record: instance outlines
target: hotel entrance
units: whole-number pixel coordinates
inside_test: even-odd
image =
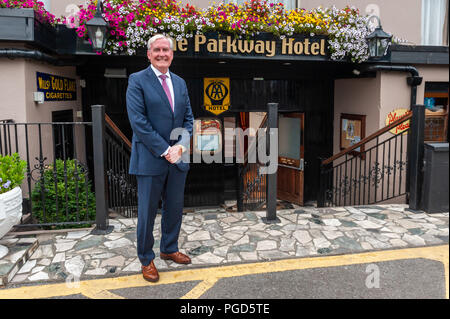
[[[305,118],[304,113],[290,112],[278,114],[277,123],[278,130],[277,163],[277,195],[277,199],[303,206],[304,202],[304,170],[305,166],[304,139]],[[248,141],[243,138],[241,145],[244,158],[243,170],[246,174],[242,174],[244,192],[245,194],[247,203],[254,204],[253,207],[257,207],[264,204],[264,193],[267,186],[267,176],[258,172],[264,165],[264,158],[261,162],[260,153],[260,143],[264,143],[265,139],[261,139],[262,134],[266,134],[267,124],[267,112],[242,112],[240,115],[240,128],[244,131],[244,135],[248,137]],[[274,149],[268,149],[265,154],[271,153]],[[252,166],[250,169],[246,166]],[[249,131],[245,132],[248,127]]]
[[[305,165],[304,142],[304,113],[285,113],[279,115],[278,120],[278,160],[277,183],[277,198],[303,206],[304,202],[304,169]]]
[[[319,185],[317,175],[319,171],[319,157],[326,157],[333,153],[333,101],[334,79],[352,73],[342,65],[330,65],[317,62],[306,62],[302,61],[286,63],[275,60],[257,59],[246,60],[242,59],[212,59],[183,57],[179,56],[174,59],[170,70],[185,79],[188,89],[192,111],[196,120],[217,121],[223,138],[217,157],[221,157],[222,162],[194,162],[194,152],[190,157],[190,166],[185,189],[185,207],[215,207],[236,202],[245,190],[242,186],[241,164],[236,157],[236,142],[224,133],[226,129],[240,129],[244,131],[250,127],[258,129],[267,111],[267,103],[278,103],[279,147],[277,177],[277,198],[301,206],[315,201]],[[89,57],[84,65],[77,67],[80,76],[86,83],[82,89],[83,103],[83,115],[85,122],[90,120],[90,106],[97,104],[105,105],[105,112],[127,138],[131,140],[132,133],[128,120],[125,98],[129,74],[148,68],[147,58],[139,56],[134,57],[112,56],[110,57]],[[219,113],[208,109],[205,90],[210,79],[229,80],[228,90],[230,100],[228,109]],[[246,136],[243,148],[248,147]]]

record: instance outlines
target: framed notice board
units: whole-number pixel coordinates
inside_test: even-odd
[[[359,142],[365,138],[365,125],[366,115],[362,115],[350,114],[341,113],[340,126],[340,149],[343,150]],[[350,154],[359,154],[364,151],[364,145],[353,150]]]

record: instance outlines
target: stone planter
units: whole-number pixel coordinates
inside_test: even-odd
[[[19,223],[22,215],[22,192],[20,187],[16,187],[8,192],[0,194],[0,239],[15,225]],[[7,254],[8,250],[5,246],[0,246],[0,258]]]

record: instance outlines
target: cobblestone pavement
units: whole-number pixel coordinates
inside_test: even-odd
[[[158,270],[166,270],[246,262],[265,261],[296,257],[343,254],[377,250],[447,244],[449,240],[449,213],[430,214],[409,211],[406,205],[378,205],[380,206],[320,208],[306,207],[278,210],[277,215],[281,222],[274,224],[264,224],[260,218],[265,217],[265,211],[256,212],[230,213],[221,208],[197,210],[184,215],[179,242],[180,251],[191,256],[192,265],[181,265],[159,259],[160,215],[156,219],[154,232],[156,257],[154,261]],[[136,253],[136,227],[137,219],[121,219],[110,219],[110,225],[114,225],[114,230],[108,235],[93,235],[87,230],[35,235],[39,245],[29,259],[17,272],[7,285],[35,282],[48,282],[63,281],[70,277],[82,280],[140,273],[141,266]],[[0,242],[14,244],[25,239],[7,235]],[[6,262],[0,259],[0,267]]]

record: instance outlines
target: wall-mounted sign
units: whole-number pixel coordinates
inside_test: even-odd
[[[240,39],[234,36],[215,33],[209,33],[204,35],[196,35],[191,38],[186,38],[175,41],[174,51],[181,56],[192,56],[205,55],[212,56],[217,55],[221,57],[230,56],[260,56],[264,57],[285,56],[297,56],[305,59],[322,60],[327,60],[327,37],[322,35],[311,36],[305,35],[298,35],[291,37],[285,37],[282,39],[277,38],[270,34],[260,34],[250,39]]]
[[[222,148],[222,127],[220,119],[208,118],[203,118],[194,121],[194,130],[193,137],[194,147],[194,151],[198,153],[208,152],[220,152]]]
[[[386,126],[391,124],[396,121],[408,115],[411,111],[407,109],[403,108],[399,108],[389,113],[388,114],[386,118]],[[390,130],[391,133],[396,135],[401,133],[408,129],[410,126],[410,122],[409,120],[407,121],[402,123]]]
[[[365,138],[366,115],[349,114],[341,113],[341,131],[340,146],[341,150],[345,149],[359,142]],[[357,154],[364,152],[364,144],[362,147],[355,148],[350,154]]]
[[[206,110],[216,115],[227,111],[230,105],[230,82],[229,78],[204,78],[204,105]]]
[[[77,99],[76,94],[76,80],[64,77],[49,74],[38,72],[36,72],[37,87],[37,91],[44,93],[44,101],[72,101]]]

